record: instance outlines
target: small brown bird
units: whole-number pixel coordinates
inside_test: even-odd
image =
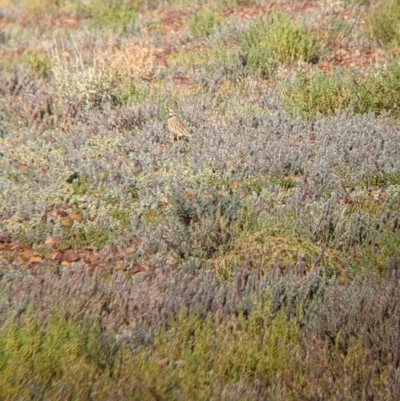
[[[177,140],[186,139],[192,136],[182,121],[177,117],[175,112],[173,109],[169,109],[169,117],[167,122],[167,126],[170,133],[173,139],[173,140]]]

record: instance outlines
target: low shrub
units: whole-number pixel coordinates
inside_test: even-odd
[[[268,77],[277,65],[293,65],[300,61],[309,62],[316,61],[318,56],[317,41],[315,37],[305,28],[301,27],[299,23],[292,21],[289,16],[279,12],[272,14],[268,21],[259,19],[251,25],[247,32],[244,33],[241,38],[241,50],[244,55],[244,61],[245,65],[256,70],[264,77]]]
[[[185,22],[189,31],[194,37],[199,38],[206,37],[212,34],[217,27],[222,23],[222,20],[217,9],[206,8],[196,13]]]
[[[400,45],[400,3],[396,0],[383,0],[376,5],[371,11],[366,20],[366,28],[368,35],[380,45],[385,48],[395,48],[399,49]]]
[[[292,116],[298,114],[307,119],[313,118],[316,114],[327,115],[334,115],[340,110],[351,108],[357,113],[363,114],[370,113],[380,114],[385,113],[399,114],[400,103],[397,95],[400,89],[400,65],[396,61],[377,71],[370,70],[364,79],[356,76],[354,72],[346,72],[342,70],[325,73],[318,72],[313,74],[298,73],[292,81],[282,82],[278,85],[282,103],[287,113]]]
[[[309,119],[317,114],[328,115],[334,114],[340,110],[349,108],[354,98],[357,83],[354,75],[349,75],[343,71],[335,72],[333,71],[326,74],[320,73],[316,73],[312,75],[300,73],[296,76],[294,80],[287,82],[281,82],[279,85],[279,91],[283,105],[287,113],[292,116],[298,114],[304,118]]]

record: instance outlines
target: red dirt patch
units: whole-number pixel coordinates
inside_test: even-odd
[[[162,33],[165,34],[172,34],[177,32],[181,29],[183,25],[182,18],[183,15],[181,11],[175,9],[172,9],[168,10],[163,14],[162,15],[160,10],[156,10],[157,17],[161,19],[162,27]]]
[[[96,270],[112,270],[123,272],[129,275],[133,275],[143,272],[152,272],[156,269],[153,266],[140,264],[136,262],[132,262],[129,258],[135,251],[140,243],[139,239],[134,237],[129,242],[125,247],[120,247],[112,246],[101,251],[88,248],[84,249],[59,249],[62,244],[60,240],[53,238],[49,238],[43,243],[38,245],[33,248],[30,246],[17,241],[13,241],[8,237],[0,236],[0,260],[4,260],[11,263],[15,262],[19,263],[28,268],[43,263],[49,262],[67,268],[73,264],[78,262],[85,267],[87,274],[91,275]]]

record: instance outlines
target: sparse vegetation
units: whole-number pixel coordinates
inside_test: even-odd
[[[400,397],[399,338],[400,160],[399,113],[400,71],[396,22],[397,2],[344,1],[260,2],[252,0],[208,0],[195,4],[186,0],[116,1],[0,1],[1,24],[0,99],[0,385],[2,400],[30,399],[123,400],[354,400],[397,401]],[[171,141],[166,119],[170,108],[175,109],[192,135],[185,141]]]
[[[90,22],[94,24],[98,29],[103,30],[112,29],[110,30],[123,32],[127,29],[128,25],[134,23],[138,16],[138,9],[143,0],[134,0],[122,1],[110,0],[100,1],[100,2],[92,0],[84,4],[82,9],[83,13],[88,15]],[[79,4],[78,7],[82,7]]]
[[[1,61],[0,70],[5,70],[18,68],[19,65],[25,66],[30,69],[31,72],[41,77],[46,78],[51,70],[51,63],[50,59],[48,55],[32,49],[26,49],[22,54],[17,57],[4,57]]]
[[[197,38],[206,37],[213,33],[213,32],[221,23],[222,19],[219,14],[218,10],[210,9],[204,9],[195,14],[187,20],[187,26],[189,31],[193,36]]]
[[[278,65],[293,65],[299,62],[308,62],[317,61],[318,54],[316,38],[298,23],[291,20],[291,18],[283,13],[278,12],[273,14],[266,20],[260,19],[251,25],[248,31],[242,36],[241,43],[241,48],[244,55],[244,61],[247,66],[256,70],[267,78]]]
[[[328,115],[332,115],[341,110],[349,108],[357,92],[357,83],[354,75],[343,72],[338,72],[334,71],[327,74],[317,73],[313,76],[303,73],[299,73],[292,82],[281,82],[280,90],[282,101],[286,111],[292,115],[299,114],[304,118],[309,118],[313,117],[317,114]]]
[[[366,26],[369,36],[381,46],[393,49],[399,51],[400,49],[400,3],[395,0],[384,0],[378,2],[367,17]]]
[[[374,113],[378,115],[384,113],[390,113],[398,116],[400,106],[398,96],[400,85],[400,66],[397,61],[377,71],[370,71],[365,79],[358,77],[354,71],[332,71],[328,73],[317,73],[312,76],[300,72],[291,82],[282,82],[280,86],[281,99],[286,111],[291,115],[299,114],[304,118],[312,118],[318,113],[324,115],[334,115],[340,110],[351,108],[357,113]]]

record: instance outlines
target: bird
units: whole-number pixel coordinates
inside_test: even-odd
[[[188,130],[183,122],[177,117],[175,112],[173,109],[169,109],[169,117],[167,121],[167,126],[170,133],[173,139],[174,140],[187,139],[193,135],[188,131]]]

